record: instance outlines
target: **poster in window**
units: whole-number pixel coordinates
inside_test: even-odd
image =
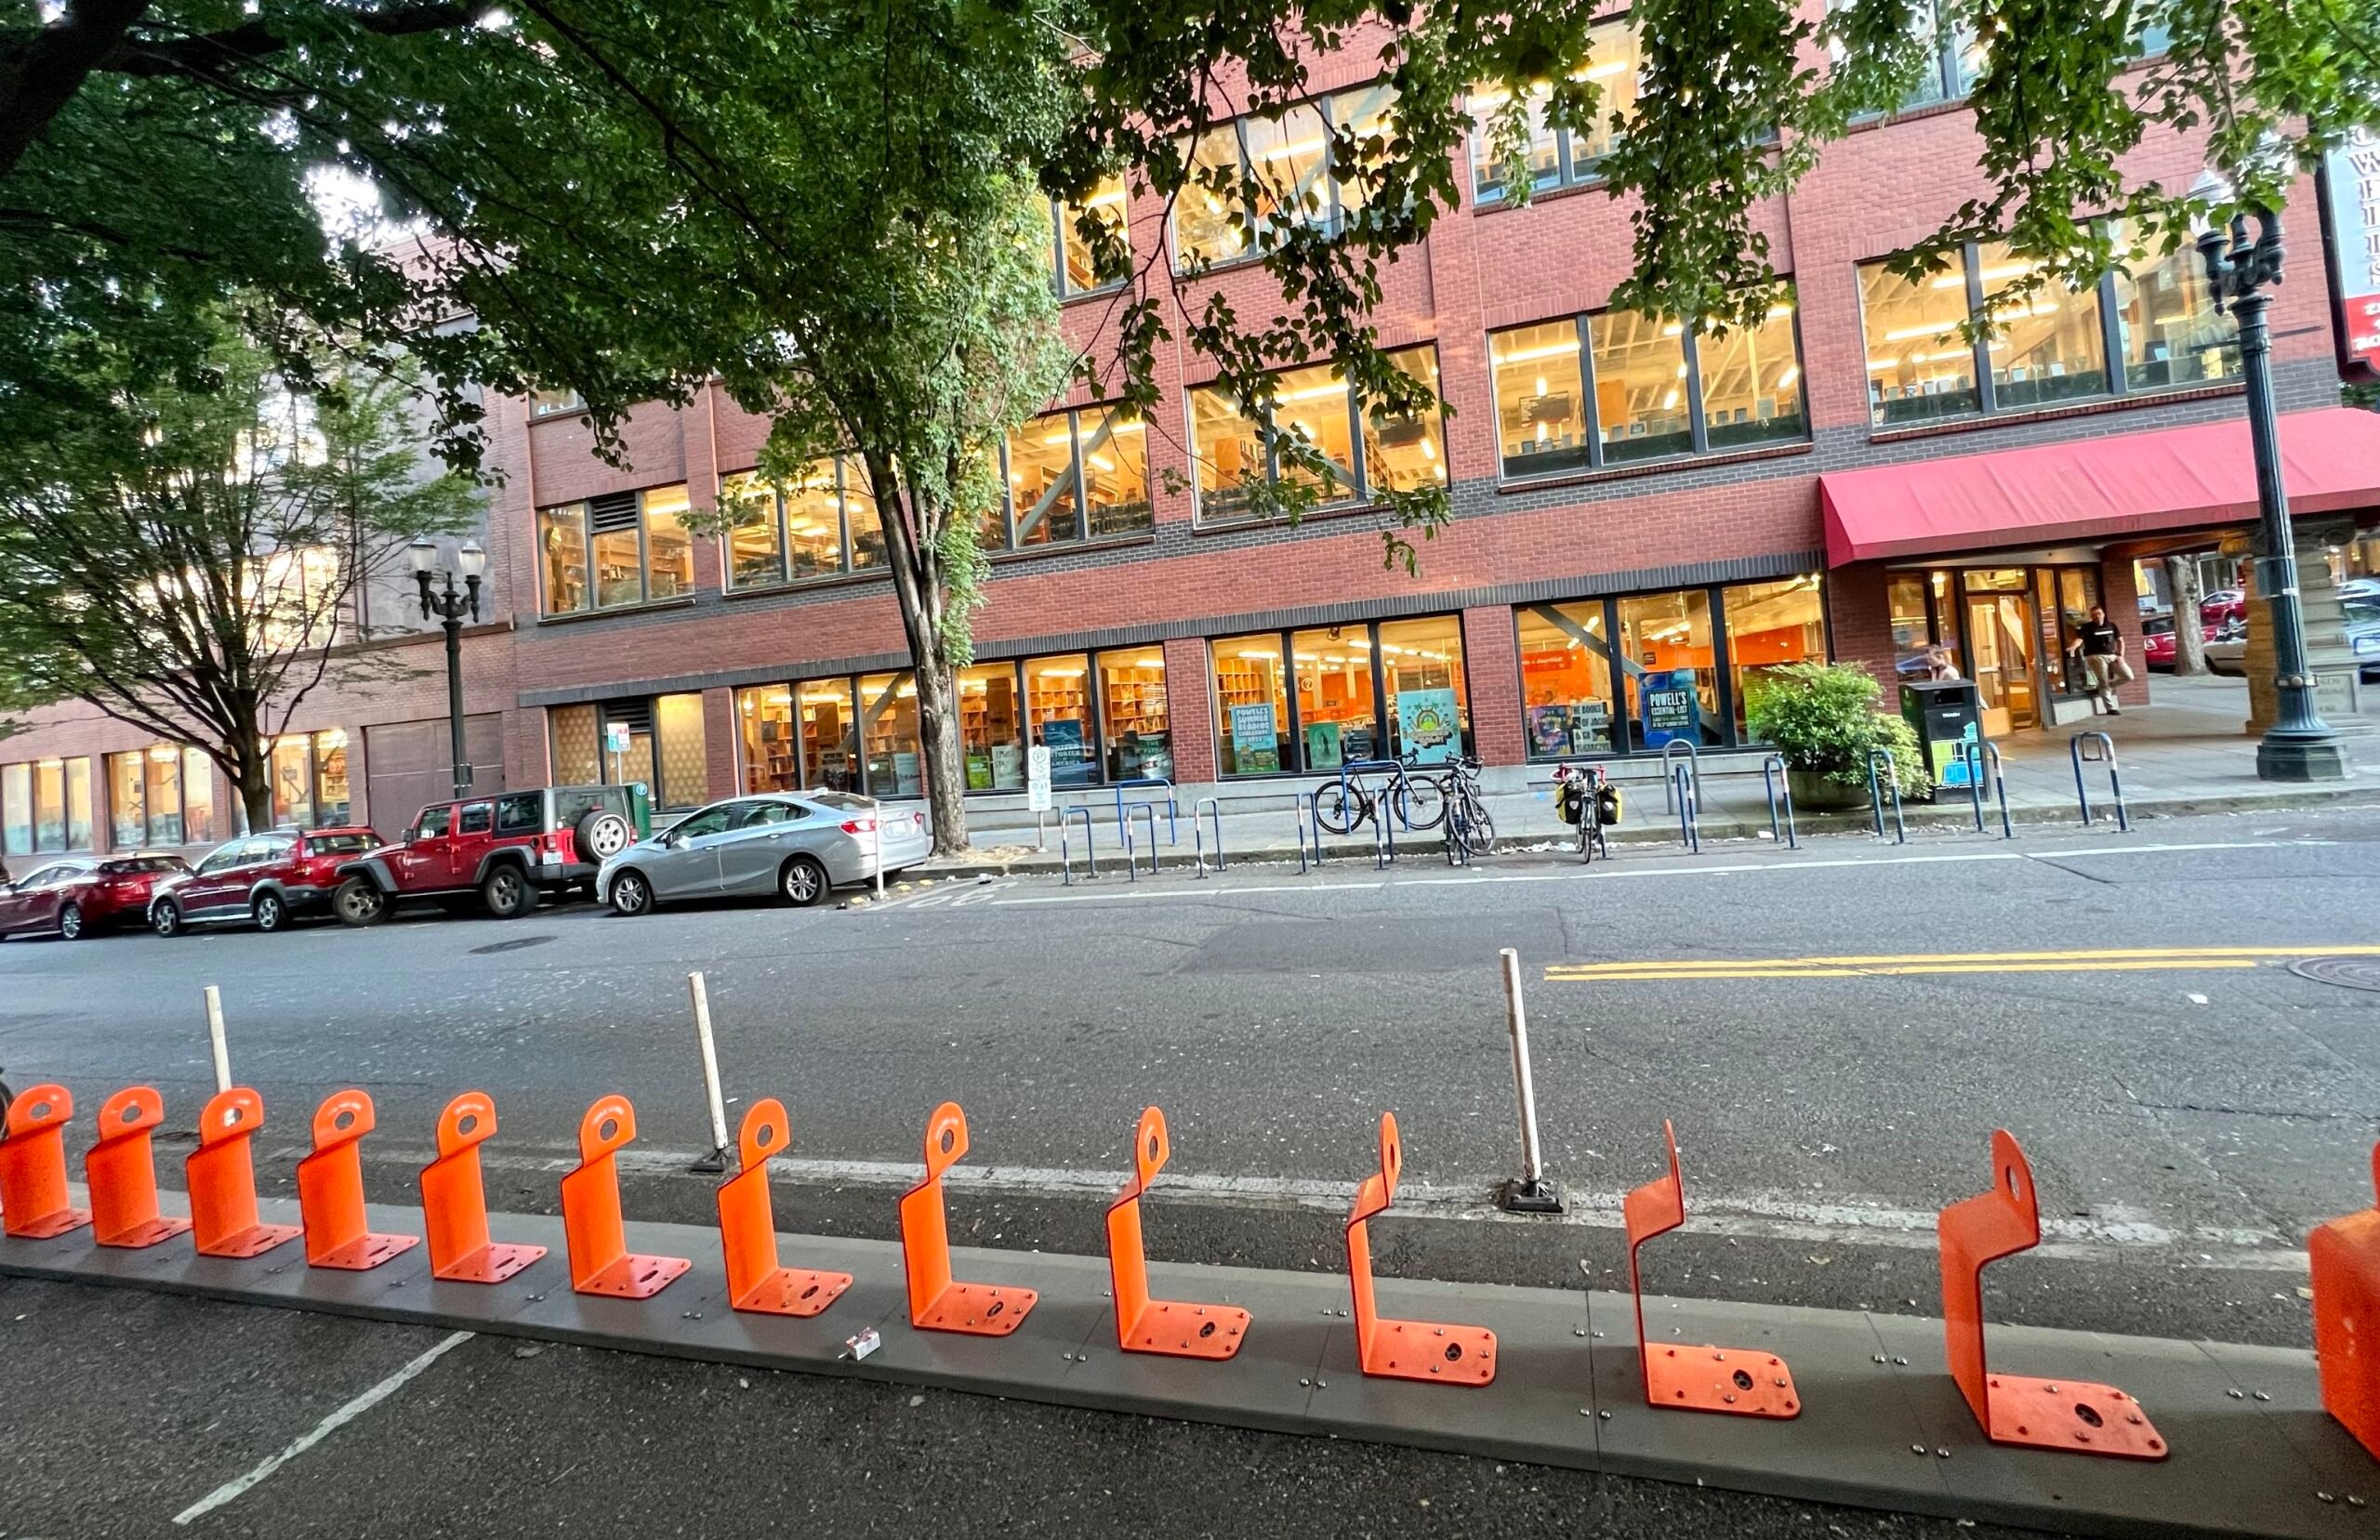
[[[1276,771],[1281,768],[1275,708],[1269,704],[1260,703],[1252,704],[1239,704],[1230,707],[1230,730],[1238,773]]]
[[[1334,722],[1313,722],[1304,727],[1304,743],[1306,753],[1306,767],[1310,770],[1338,769],[1343,762],[1344,747],[1341,724]]]
[[[1088,748],[1084,723],[1079,719],[1051,717],[1041,722],[1039,731],[1042,743],[1050,749],[1054,782],[1063,784],[1088,783],[1092,777],[1092,768]]]
[[[1644,712],[1645,744],[1647,748],[1659,748],[1674,739],[1698,744],[1700,737],[1700,706],[1695,669],[1686,668],[1645,675],[1640,687]]]
[[[1399,735],[1406,756],[1418,765],[1449,764],[1460,751],[1459,703],[1453,689],[1408,689],[1398,691],[1396,705]]]
[[[1530,707],[1527,714],[1531,754],[1540,757],[1556,757],[1571,751],[1570,707],[1557,704]]]

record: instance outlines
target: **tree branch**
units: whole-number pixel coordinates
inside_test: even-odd
[[[33,142],[82,87],[88,75],[123,39],[130,27],[148,10],[146,0],[71,0],[62,13],[36,34],[31,44],[0,74],[0,178],[11,172]]]

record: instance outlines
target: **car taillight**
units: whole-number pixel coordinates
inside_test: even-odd
[[[840,829],[847,834],[872,834],[877,832],[877,821],[873,818],[858,818],[842,823]]]
[[[559,830],[549,836],[552,858],[555,862],[567,864],[576,862],[577,859],[575,844],[575,832],[570,830]]]

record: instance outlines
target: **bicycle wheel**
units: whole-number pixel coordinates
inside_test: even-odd
[[[1424,777],[1408,777],[1402,779],[1394,790],[1394,809],[1401,824],[1408,829],[1421,831],[1436,827],[1446,817],[1446,797],[1443,786],[1436,781]]]
[[[1316,820],[1324,831],[1336,835],[1348,835],[1369,812],[1369,800],[1357,784],[1334,779],[1317,785],[1315,794]]]
[[[1464,816],[1468,828],[1468,837],[1474,849],[1481,853],[1490,853],[1497,836],[1492,817],[1475,797],[1466,796]]]

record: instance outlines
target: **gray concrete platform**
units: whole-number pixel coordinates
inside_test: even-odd
[[[558,1219],[496,1214],[495,1238],[547,1244],[550,1254],[504,1284],[436,1283],[421,1246],[368,1273],[310,1270],[297,1244],[247,1262],[198,1258],[183,1238],[139,1253],[99,1249],[86,1230],[48,1242],[0,1240],[0,1273],[176,1294],[671,1357],[928,1385],[1026,1401],[1422,1448],[1897,1511],[2105,1535],[2380,1536],[2380,1467],[2321,1411],[2308,1352],[2006,1326],[1991,1331],[1992,1363],[2010,1372],[2095,1379],[2132,1391],[2172,1446],[2172,1458],[2153,1464],[1993,1446],[1981,1437],[1946,1371],[1940,1323],[1913,1317],[1662,1298],[1646,1301],[1652,1339],[1773,1352],[1788,1361],[1805,1405],[1791,1422],[1655,1410],[1641,1399],[1632,1307],[1626,1295],[1380,1279],[1383,1313],[1493,1329],[1499,1335],[1496,1381],[1477,1388],[1367,1378],[1356,1369],[1348,1289],[1342,1276],[1155,1263],[1150,1283],[1159,1296],[1244,1306],[1254,1319],[1240,1353],[1221,1362],[1125,1354],[1115,1346],[1104,1258],[956,1247],[959,1277],[1037,1288],[1040,1300],[1014,1335],[994,1340],[910,1329],[895,1244],[790,1234],[779,1240],[786,1263],[852,1272],[853,1289],[810,1320],[737,1313],[728,1305],[717,1233],[700,1226],[630,1224],[632,1248],[691,1258],[692,1270],[648,1301],[584,1297],[571,1292]],[[375,1205],[373,1229],[419,1233],[418,1211]],[[843,1341],[872,1325],[883,1346],[854,1362]],[[295,1204],[266,1202],[267,1220],[295,1221]]]

